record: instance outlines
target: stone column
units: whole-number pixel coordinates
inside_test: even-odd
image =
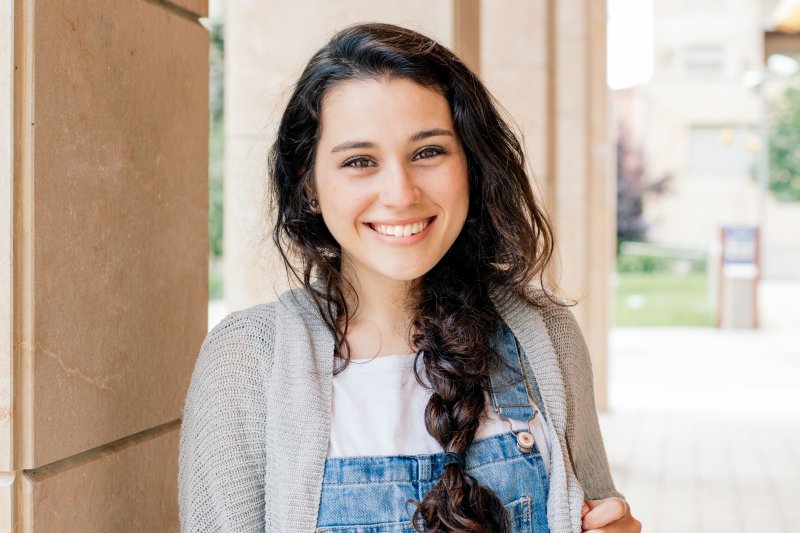
[[[592,354],[598,405],[602,410],[607,406],[606,393],[607,332],[610,324],[610,276],[613,271],[615,232],[615,215],[613,155],[608,117],[608,97],[605,73],[605,3],[588,0],[493,0],[481,3],[481,72],[487,84],[509,111],[524,139],[535,189],[545,200],[556,230],[558,253],[551,276],[563,293],[580,302],[573,310],[581,326]]]
[[[206,331],[208,267],[208,33],[197,19],[206,14],[207,0],[135,1],[100,4],[86,0],[19,0],[0,4],[0,312],[0,531],[177,531],[177,461],[179,426],[190,373]]]
[[[12,532],[13,508],[14,473],[12,416],[13,402],[13,364],[12,353],[14,340],[11,322],[13,303],[12,295],[13,291],[12,265],[13,251],[12,233],[13,215],[13,117],[12,109],[13,97],[12,85],[14,66],[14,2],[1,2],[0,7],[0,532]]]

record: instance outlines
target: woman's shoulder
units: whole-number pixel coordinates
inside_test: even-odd
[[[195,364],[190,387],[190,398],[193,391],[203,396],[210,395],[230,395],[242,390],[239,385],[243,383],[253,383],[262,379],[268,375],[271,368],[276,326],[275,319],[275,306],[271,304],[260,304],[231,312],[210,329],[201,345]]]
[[[549,330],[565,330],[570,331],[578,326],[571,308],[575,303],[555,291],[548,289],[544,289],[534,284],[526,286],[523,294],[516,294],[500,301],[500,306],[503,313],[515,313],[529,319],[540,317],[545,323]]]
[[[261,371],[263,376],[269,372],[275,350],[276,339],[279,330],[316,325],[321,319],[306,290],[294,288],[284,291],[273,301],[254,305],[228,313],[221,321],[211,328],[202,344],[196,367],[224,367],[228,370],[246,367]]]
[[[553,291],[532,286],[528,288],[526,293],[531,304],[540,311],[542,317],[551,332],[563,332],[573,334],[581,332],[574,314],[571,309],[576,303],[561,295]]]
[[[246,347],[252,348],[256,351],[268,351],[274,339],[276,326],[276,312],[274,303],[263,303],[228,313],[223,319],[210,329],[203,343],[201,350],[210,349],[220,356],[230,355],[232,356],[241,355],[241,348]]]
[[[545,329],[558,359],[563,362],[583,359],[588,352],[583,334],[572,310],[573,302],[553,291],[543,289],[538,286],[531,285],[526,288],[525,295],[517,298],[517,305],[511,305],[521,314],[525,317],[532,327],[536,325]]]

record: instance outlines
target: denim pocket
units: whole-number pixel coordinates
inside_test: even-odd
[[[317,528],[315,531],[318,533],[414,533],[418,530],[413,529],[411,521],[404,521],[402,522],[389,523],[366,525],[334,526]]]
[[[533,533],[532,522],[531,499],[526,496],[505,505],[506,514],[509,525],[509,533]]]

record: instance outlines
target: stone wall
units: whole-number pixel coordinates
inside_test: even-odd
[[[118,2],[102,6],[88,0],[3,2],[2,25],[14,20],[13,33],[2,32],[0,76],[4,84],[13,61],[13,84],[0,86],[0,95],[14,112],[0,114],[0,257],[4,258],[0,278],[0,531],[47,531],[177,531],[177,441],[181,414],[191,371],[206,330],[208,267],[208,32],[197,19],[206,14],[206,0]]]

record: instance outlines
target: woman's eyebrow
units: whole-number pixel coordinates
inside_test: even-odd
[[[454,134],[450,130],[438,128],[421,131],[411,136],[408,142],[415,142],[427,138],[441,135],[454,137]],[[336,146],[331,149],[331,153],[353,149],[370,148],[374,148],[376,144],[366,141],[347,141]]]
[[[350,141],[343,143],[336,146],[331,150],[332,153],[351,149],[370,148],[374,148],[375,144],[371,142],[363,141]]]
[[[413,142],[421,140],[430,137],[443,135],[448,136],[455,136],[450,130],[438,128],[433,129],[421,131],[415,134],[410,138],[409,142]]]

